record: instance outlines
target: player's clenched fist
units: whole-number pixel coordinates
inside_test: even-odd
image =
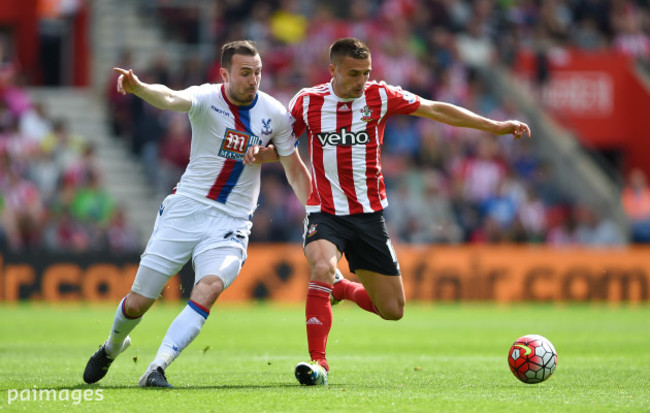
[[[143,86],[137,76],[134,74],[132,69],[127,70],[120,68],[113,68],[114,71],[120,74],[117,81],[117,90],[119,94],[125,95],[128,93],[134,93]]]
[[[531,135],[530,129],[528,125],[522,122],[514,120],[509,120],[504,122],[500,122],[500,126],[496,134],[502,135],[507,134],[512,134],[515,139],[519,139],[525,136],[530,137]]]

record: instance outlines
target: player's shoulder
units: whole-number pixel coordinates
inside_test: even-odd
[[[207,82],[199,85],[190,86],[193,88],[197,88],[197,89],[214,91],[215,90],[220,90],[222,84],[218,83],[209,83]]]
[[[389,84],[382,80],[378,81],[379,80],[370,80],[366,82],[365,89],[366,91],[380,89],[384,89],[393,91],[396,90],[402,90],[400,86],[396,86]]]
[[[273,96],[265,92],[258,90],[258,104],[261,104],[265,110],[269,111],[282,112],[286,112],[285,106]]]
[[[289,104],[289,108],[293,108],[299,100],[303,99],[309,96],[325,96],[331,93],[330,84],[328,83],[323,83],[315,86],[303,88],[298,91],[291,100]]]
[[[207,95],[215,93],[220,91],[221,84],[207,83],[202,83],[204,84],[190,86],[184,90],[194,95]]]
[[[322,96],[330,93],[330,88],[329,83],[323,83],[315,86],[303,88],[295,95],[296,97],[308,95],[320,95]]]
[[[276,98],[269,94],[261,90],[258,90],[258,100],[263,103],[267,105],[282,105]]]
[[[366,82],[366,86],[365,93],[368,93],[370,91],[380,89],[385,89],[386,95],[389,99],[405,99],[408,103],[412,103],[419,99],[419,97],[413,93],[403,89],[399,86],[388,84],[384,81],[377,81],[374,80]]]

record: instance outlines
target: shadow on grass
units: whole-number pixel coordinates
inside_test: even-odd
[[[246,384],[236,385],[207,385],[189,386],[191,385],[168,388],[144,387],[139,387],[136,385],[107,385],[85,384],[81,383],[76,385],[66,386],[55,386],[50,388],[58,391],[67,389],[71,390],[80,389],[106,389],[104,390],[113,389],[137,389],[143,391],[162,391],[185,390],[232,390],[267,389],[294,388],[311,387],[309,386],[302,386],[298,384],[291,384],[285,383],[262,385],[250,385]],[[335,385],[331,385],[327,387],[338,387]]]

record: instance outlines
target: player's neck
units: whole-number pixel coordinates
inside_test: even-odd
[[[355,97],[348,97],[344,96],[345,94],[338,88],[336,83],[332,80],[330,84],[333,94],[339,99],[345,101],[352,101],[356,99]]]

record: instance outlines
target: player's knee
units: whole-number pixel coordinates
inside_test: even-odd
[[[391,321],[395,321],[400,320],[403,316],[403,310],[401,310],[395,309],[397,310],[392,310],[385,312],[384,311],[381,315],[383,319]]]
[[[395,321],[399,320],[403,317],[404,311],[404,303],[400,302],[395,302],[383,307],[379,309],[380,314],[383,319],[388,320]]]
[[[124,303],[123,311],[127,317],[139,317],[143,315],[153,304],[154,300],[136,293],[131,292],[127,297]]]
[[[203,278],[196,284],[192,292],[191,297],[192,300],[206,307],[210,308],[224,289],[224,283],[219,277],[212,275]]]
[[[316,262],[312,267],[311,272],[311,277],[312,281],[317,281],[330,284],[334,283],[335,266],[325,261],[320,262]]]

